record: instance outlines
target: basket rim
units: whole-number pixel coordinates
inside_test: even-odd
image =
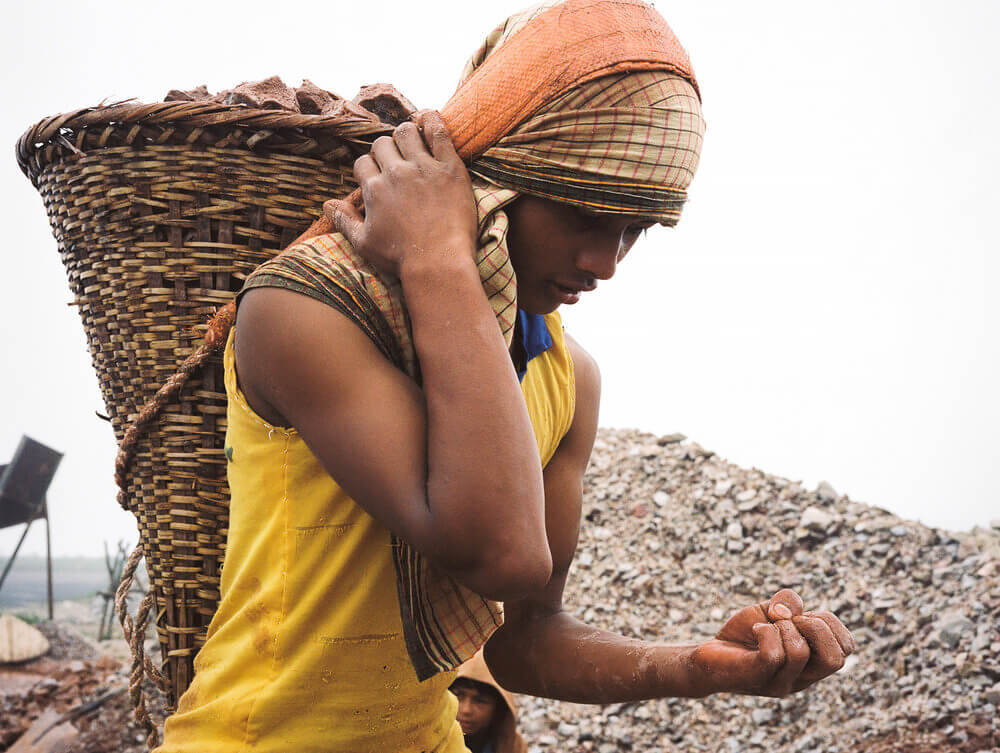
[[[32,181],[46,165],[44,149],[56,145],[60,151],[81,152],[73,145],[70,135],[86,130],[151,126],[167,129],[242,128],[258,132],[282,130],[295,130],[311,136],[321,133],[325,136],[368,141],[379,135],[391,133],[394,126],[347,110],[333,115],[302,114],[283,110],[253,108],[243,104],[231,105],[199,101],[176,101],[145,104],[132,99],[110,104],[85,107],[44,118],[26,130],[16,142],[16,157],[19,168]]]

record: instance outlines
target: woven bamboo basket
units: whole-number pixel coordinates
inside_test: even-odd
[[[196,102],[128,103],[84,109],[45,119],[28,130],[17,143],[17,162],[42,196],[82,321],[110,419],[119,443],[142,407],[200,343],[209,320],[218,307],[230,301],[249,271],[287,246],[321,214],[323,200],[346,196],[354,187],[351,165],[378,135],[391,132],[391,126],[347,112],[333,117]],[[214,355],[162,412],[158,421],[141,439],[127,480],[128,507],[136,516],[154,600],[155,619],[171,706],[191,683],[194,660],[217,606],[228,524],[228,490],[224,449],[226,408],[221,359]]]

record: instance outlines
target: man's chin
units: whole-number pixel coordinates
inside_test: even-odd
[[[517,302],[518,308],[530,314],[541,315],[549,314],[555,311],[560,307],[561,303],[550,298],[527,296],[522,296],[519,294]]]

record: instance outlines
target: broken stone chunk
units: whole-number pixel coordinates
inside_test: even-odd
[[[339,116],[350,115],[370,120],[373,122],[380,122],[378,116],[359,105],[349,100],[339,99],[321,110],[320,114],[326,116]]]
[[[811,531],[820,532],[824,531],[837,522],[837,517],[819,508],[812,506],[808,506],[802,513],[800,521],[800,526]]]
[[[832,485],[826,481],[821,481],[817,487],[816,493],[820,500],[827,502],[833,502],[838,498],[838,494]]]
[[[205,85],[199,85],[193,89],[184,91],[175,89],[169,91],[164,100],[165,102],[174,101],[213,101],[213,95],[210,93]]]
[[[363,107],[377,116],[381,121],[395,126],[410,119],[417,108],[392,85],[384,83],[379,83],[362,87],[359,93],[354,97],[353,102]]]
[[[300,112],[307,114],[321,114],[343,98],[319,87],[308,79],[304,79],[301,85],[294,90]]]
[[[272,109],[299,112],[299,107],[295,92],[289,87],[276,75],[261,81],[243,83],[231,90],[225,100],[225,104],[230,105],[244,104],[259,109]]]

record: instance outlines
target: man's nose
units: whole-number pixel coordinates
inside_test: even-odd
[[[587,272],[593,277],[604,280],[610,279],[614,275],[616,270],[620,246],[620,236],[616,236],[612,239],[601,239],[600,243],[595,243],[580,253],[577,259],[577,264],[580,269]]]
[[[459,717],[467,715],[470,709],[471,702],[467,699],[459,699],[459,705],[457,715]]]

